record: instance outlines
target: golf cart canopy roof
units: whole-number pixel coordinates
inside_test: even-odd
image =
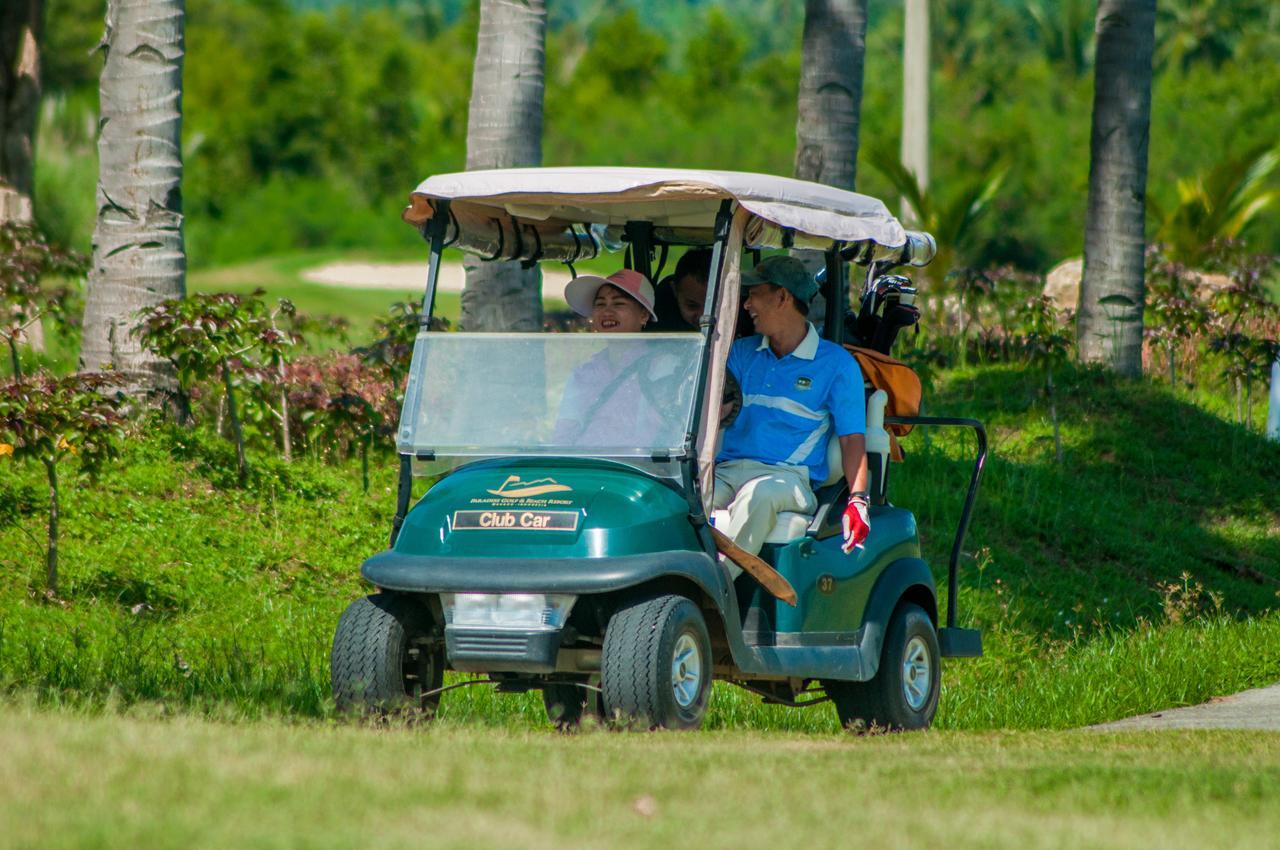
[[[600,245],[618,244],[627,222],[642,221],[652,224],[655,238],[677,244],[711,244],[716,215],[723,201],[734,201],[753,215],[744,235],[748,247],[793,247],[828,249],[837,244],[863,243],[883,249],[899,248],[909,240],[907,232],[881,201],[871,197],[797,179],[742,172],[652,168],[568,167],[485,170],[436,175],[421,183],[411,195],[404,219],[424,230],[443,201],[449,201],[450,222],[445,242],[490,259],[575,259],[593,256]]]

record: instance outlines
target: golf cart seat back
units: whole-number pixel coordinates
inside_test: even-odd
[[[844,481],[839,437],[833,434],[827,442],[828,475],[824,481],[815,483],[814,488],[818,503],[815,513],[780,512],[773,527],[765,539],[766,543],[784,544],[807,535],[816,537],[825,517],[832,511],[843,511],[843,498],[847,490]],[[883,424],[885,406],[889,396],[882,390],[877,390],[869,396],[867,404],[866,429],[866,443],[871,501],[877,504],[883,502],[890,445],[889,435]],[[728,510],[713,511],[713,523],[722,529],[728,522]]]

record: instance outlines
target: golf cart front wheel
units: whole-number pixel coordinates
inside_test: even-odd
[[[700,726],[709,701],[713,673],[708,630],[701,611],[689,598],[676,595],[665,595],[631,604],[614,613],[605,633],[601,674],[604,706],[608,717],[650,728],[694,729]]]
[[[402,595],[379,593],[354,601],[344,612],[336,630],[331,656],[331,687],[339,712],[381,716],[397,712],[416,712],[430,716],[438,705],[439,695],[428,693],[442,687],[444,662],[443,651],[431,635],[432,619],[427,609],[418,600]]]
[[[897,731],[925,729],[931,724],[938,706],[941,674],[939,645],[935,628],[928,614],[916,604],[901,603],[895,611],[889,626],[876,676],[868,682],[825,682],[826,691],[834,703],[842,726],[860,725],[864,728]]]

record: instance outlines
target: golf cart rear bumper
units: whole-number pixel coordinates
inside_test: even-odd
[[[556,630],[489,629],[451,626],[445,628],[446,651],[450,667],[456,670],[474,672],[552,673],[556,670],[557,657],[561,641],[561,632]]]

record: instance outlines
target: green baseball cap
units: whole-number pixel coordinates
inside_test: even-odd
[[[741,287],[747,288],[766,283],[772,284],[786,289],[799,301],[807,305],[813,300],[819,290],[817,282],[808,272],[802,262],[793,257],[782,255],[774,255],[763,260],[753,269],[741,272]]]

